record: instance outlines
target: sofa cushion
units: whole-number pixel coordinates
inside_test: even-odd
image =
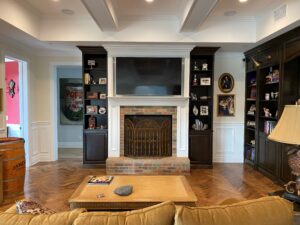
[[[69,212],[65,212],[57,213],[49,215],[42,215],[22,214],[18,214],[6,212],[0,212],[0,224],[3,225],[73,225],[74,220],[78,217],[80,213],[85,212],[85,209],[77,209]]]
[[[174,225],[175,205],[171,202],[166,202],[154,206],[142,209],[125,212],[89,212],[81,214],[75,221],[73,225],[134,225]]]
[[[293,205],[289,202],[279,197],[265,197],[255,200],[250,200],[230,205],[219,206],[211,207],[196,207],[192,208],[190,207],[180,206],[176,207],[175,225],[244,225],[293,225]]]

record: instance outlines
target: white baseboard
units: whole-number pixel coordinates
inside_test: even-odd
[[[83,148],[83,142],[59,142],[58,144],[58,148]]]

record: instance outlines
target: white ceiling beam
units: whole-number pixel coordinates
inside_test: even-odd
[[[186,6],[186,8],[183,14],[181,23],[180,32],[194,32],[198,31],[198,28],[202,25],[213,9],[216,5],[219,0],[190,0]]]
[[[116,13],[113,7],[112,1],[110,0],[82,0],[83,3],[86,8],[89,12],[92,17],[102,31],[117,31],[118,29],[118,21]]]

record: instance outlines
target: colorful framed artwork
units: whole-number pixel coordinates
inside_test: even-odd
[[[235,116],[235,95],[218,95],[217,98],[217,115],[222,117],[231,116]]]
[[[83,121],[83,92],[82,79],[74,78],[61,78],[60,80],[59,78],[60,90],[60,124],[63,125],[82,125]]]

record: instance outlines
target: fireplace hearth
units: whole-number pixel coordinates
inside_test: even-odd
[[[131,157],[163,157],[172,156],[172,115],[125,115],[124,126],[124,156]]]

